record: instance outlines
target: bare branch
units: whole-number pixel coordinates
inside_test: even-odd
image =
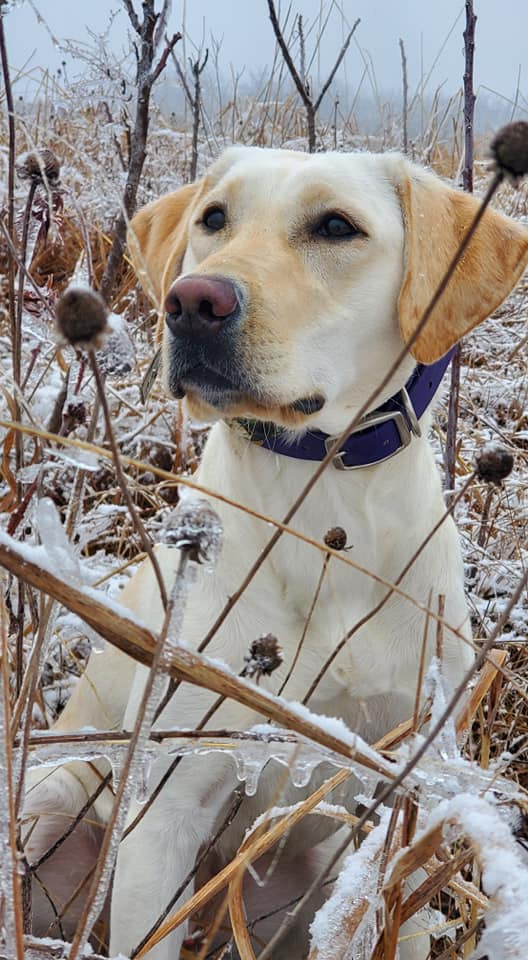
[[[172,50],[171,52],[171,56],[183,88],[186,97],[191,108],[194,106],[194,101],[193,96],[189,87],[187,81],[185,74],[176,56]]]
[[[313,109],[312,101],[306,90],[301,78],[294,63],[280,27],[274,3],[274,0],[267,0],[270,18],[276,38],[291,76],[300,95],[304,104],[308,108]]]
[[[401,55],[402,69],[403,98],[402,105],[402,121],[403,143],[403,151],[407,156],[408,150],[408,88],[407,61],[403,39],[399,38],[399,43]]]
[[[121,264],[125,246],[127,225],[136,208],[139,184],[146,156],[149,121],[150,100],[153,86],[165,68],[169,55],[177,42],[182,37],[180,33],[174,34],[167,44],[156,66],[154,66],[155,47],[153,37],[159,15],[154,12],[154,0],[147,0],[143,3],[144,19],[140,24],[132,6],[132,0],[127,0],[127,12],[134,15],[140,40],[140,53],[137,63],[137,95],[135,119],[130,139],[129,164],[127,178],[121,208],[114,227],[112,246],[106,262],[101,285],[101,293],[106,302],[110,301]]]
[[[140,35],[141,31],[141,27],[139,19],[134,8],[132,0],[121,0],[124,6],[128,15],[130,21],[135,31]]]
[[[153,38],[154,49],[157,49],[161,42],[163,35],[166,35],[167,25],[169,16],[170,16],[172,4],[172,0],[163,0],[163,5],[158,17],[157,23]]]
[[[157,64],[151,71],[151,80],[152,84],[155,83],[165,68],[168,58],[177,42],[182,38],[182,34],[178,31],[168,40]]]
[[[209,52],[206,48],[204,59],[200,65],[199,57],[191,66],[194,79],[193,116],[192,137],[191,158],[189,175],[191,183],[196,179],[198,160],[198,141],[201,111],[201,75],[207,63]]]
[[[325,95],[328,90],[343,59],[347,51],[353,36],[360,22],[360,17],[355,22],[347,37],[331,71],[314,106],[314,111],[317,112]]]
[[[298,17],[298,28],[301,58],[301,75],[297,70],[279,23],[275,7],[274,0],[268,0],[269,15],[277,41],[291,76],[304,104],[306,114],[308,147],[309,152],[314,152],[316,144],[315,118],[322,101],[332,82],[350,44],[353,35],[361,19],[357,19],[348,35],[329,75],[317,99],[313,100],[308,79],[305,73],[305,65],[306,59],[304,30],[302,17]]]
[[[308,90],[307,83],[306,59],[305,42],[303,22],[303,16],[299,13],[298,20],[298,29],[300,53],[300,64],[301,76],[306,89]]]
[[[473,133],[475,98],[473,83],[476,18],[473,7],[473,0],[465,0],[466,26],[463,34],[465,57],[465,67],[463,80],[464,92],[464,153],[463,186],[467,192],[473,192]],[[447,496],[452,498],[455,479],[457,448],[457,437],[462,349],[458,343],[452,362],[448,409],[448,421],[446,437],[445,466]]]
[[[209,51],[206,47],[204,58],[200,64],[201,49],[198,53],[197,59],[193,62],[189,57],[189,62],[194,81],[194,92],[191,91],[184,72],[176,56],[172,52],[172,58],[192,113],[192,127],[191,158],[189,168],[189,181],[193,182],[196,178],[198,158],[198,140],[200,121],[202,112],[201,91],[201,76],[209,59]]]

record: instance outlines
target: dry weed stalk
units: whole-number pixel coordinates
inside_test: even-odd
[[[142,662],[149,664],[152,659],[157,638],[143,635],[140,630],[137,636],[127,623],[126,618],[111,616],[106,607],[94,610],[92,595],[78,595],[72,598],[70,586],[56,578],[54,582],[45,570],[40,572],[40,576],[24,561],[22,549],[17,557],[1,552],[1,559],[5,559],[8,567],[10,563],[20,574],[23,580],[27,580],[27,588],[20,601],[25,611],[24,623],[18,633],[19,649],[22,642],[28,643],[33,636],[37,636],[37,642],[22,679],[21,693],[11,716],[11,747],[14,756],[24,764],[25,752],[30,745],[44,742],[75,743],[75,737],[58,737],[53,734],[34,735],[31,731],[31,708],[35,693],[39,699],[40,667],[40,657],[39,648],[45,646],[46,638],[50,633],[51,613],[52,607],[50,601],[43,601],[38,609],[31,592],[32,584],[37,589],[50,590],[50,594],[60,602],[66,597],[81,616],[90,612],[103,630],[107,630],[116,639],[123,633],[123,648],[134,652]],[[471,719],[475,718],[474,731],[476,737],[476,727],[480,727],[479,738],[483,766],[488,763],[493,750],[491,742],[500,730],[501,743],[509,744],[514,742],[524,722],[523,713],[527,699],[520,685],[524,680],[523,649],[518,645],[513,664],[509,670],[504,667],[505,651],[485,648],[483,652],[485,663],[479,674],[468,705],[458,709],[456,716],[457,729],[466,728]],[[441,848],[424,865],[430,877],[406,899],[401,895],[402,875],[394,873],[394,860],[390,855],[386,863],[388,880],[387,887],[387,932],[389,950],[393,950],[398,926],[402,920],[411,915],[424,903],[430,902],[431,898],[440,890],[448,890],[458,897],[462,906],[464,902],[470,904],[462,933],[458,935],[456,946],[444,952],[451,959],[460,946],[466,943],[469,947],[477,929],[480,915],[487,905],[486,899],[479,892],[476,887],[455,872],[459,868],[464,856],[471,855],[469,849],[461,852],[459,856],[446,860],[441,859],[445,852]],[[242,135],[250,142],[268,143],[277,137],[281,142],[294,136],[300,137],[303,132],[302,117],[299,111],[295,109],[294,97],[290,97],[288,103],[271,102],[272,92],[272,84],[264,85],[262,96],[263,104],[252,103],[246,113],[237,99],[236,80],[234,81],[234,102],[226,109],[225,118],[218,119],[218,127],[224,136],[229,133],[228,117],[231,117],[233,125],[240,118]],[[190,663],[187,651],[185,659],[181,651],[176,652],[182,656],[181,660],[172,663],[171,671],[176,683],[180,679],[190,680],[190,672],[196,671],[196,676],[210,689],[215,690],[221,697],[228,696],[240,697],[245,702],[269,716],[282,726],[296,729],[295,723],[301,736],[309,736],[316,742],[320,742],[321,731],[317,728],[311,728],[299,720],[294,713],[278,709],[276,704],[258,690],[218,672],[210,671],[208,663],[202,658],[192,655]],[[156,509],[163,508],[161,499],[134,481],[132,474],[134,470],[144,474],[147,470],[164,483],[175,485],[180,483],[200,489],[189,477],[178,477],[166,470],[159,470],[157,465],[147,464],[136,458],[119,456],[120,462],[132,468],[127,479],[127,485],[134,483],[134,496],[138,497],[138,509],[142,510],[147,518],[152,506]],[[23,280],[26,291],[29,295],[27,301],[34,297],[43,313],[49,310],[49,302],[46,289],[39,287],[34,278],[34,271],[28,268],[20,251],[16,237],[7,224],[1,223],[2,236],[7,236],[6,244],[11,254],[9,262],[14,274],[19,268],[19,278]],[[440,132],[445,119],[449,115],[447,106],[445,110],[445,117],[442,117],[443,106],[437,96],[433,104],[433,116],[427,132],[424,128],[421,147],[425,150],[430,150],[430,158],[439,159],[451,168],[456,162],[457,143],[453,144],[451,160],[448,156],[448,148],[444,147],[444,156],[439,145]],[[98,280],[101,275],[101,269],[108,244],[98,223],[95,228],[92,217],[82,232],[81,245],[86,248],[85,252],[90,264],[94,261],[90,271]],[[46,374],[54,371],[65,370],[67,364],[62,357],[48,354],[44,364],[43,357],[35,358],[24,371],[24,389],[28,384],[28,396],[35,390],[35,382],[44,383]],[[237,869],[233,871],[230,903],[235,922],[235,932],[244,946],[247,956],[252,958],[241,925],[240,875],[236,872],[247,868],[247,860],[241,860]],[[183,735],[197,740],[206,736],[212,743],[215,738],[224,742],[229,738],[234,742],[244,735],[237,731],[158,731],[153,740],[172,739],[176,742]],[[2,464],[6,481],[16,480],[10,461],[12,446],[15,437],[22,436],[23,431],[18,426],[19,414],[11,408],[11,422],[6,418],[1,423],[9,431],[8,438],[4,443]],[[64,124],[61,129],[59,120],[53,127],[58,142],[65,148],[70,163],[73,155],[77,153],[79,170],[82,164],[87,164],[85,152],[78,149],[72,150],[72,143],[74,138],[73,125],[75,121],[72,110],[71,127]],[[36,438],[40,437],[49,444],[57,442],[57,450],[63,453],[75,448],[75,437],[63,442],[56,436],[52,436],[53,432],[40,431],[36,425],[23,428],[25,435],[34,437],[36,456],[43,457],[43,446],[38,447]],[[386,750],[390,750],[413,732],[417,725],[418,715],[387,735],[375,746],[379,754]],[[29,956],[42,956],[44,960],[57,956],[63,952],[62,947],[54,947],[26,938],[24,946]],[[130,275],[120,286],[116,293],[115,300],[126,309],[128,315],[134,317],[136,308],[130,298]],[[329,555],[332,563],[341,562],[348,562],[355,567],[352,558],[341,556],[334,552],[330,553],[323,544],[303,538],[323,554],[323,566],[327,565]],[[201,151],[210,151],[215,145],[215,138],[203,137],[200,143],[200,131],[197,127],[195,138],[193,125],[193,154],[196,146],[196,159]],[[299,536],[297,532],[290,527],[289,520],[282,522],[259,515],[260,520],[273,524],[277,532],[277,537],[285,535]],[[147,161],[150,178],[154,170],[153,181],[158,192],[164,191],[169,186],[154,166],[151,156]],[[122,417],[122,423],[116,415],[114,420],[116,435],[122,449],[126,449],[121,442],[122,432],[132,433],[126,425],[126,419]],[[127,409],[127,414],[134,415],[130,405],[130,396],[124,400],[116,394],[110,396],[112,403],[117,402],[117,410]],[[431,610],[432,599],[423,607],[425,615],[441,626],[442,619],[437,610]],[[110,552],[117,553],[118,559],[116,569],[123,569],[130,560],[130,556],[123,564],[124,554],[120,555],[121,546],[112,544]],[[110,731],[102,731],[92,737],[94,743],[115,739],[117,735]],[[419,840],[414,840],[410,848],[409,870],[417,861]],[[344,756],[348,758],[349,749],[348,745],[325,742],[325,746],[337,753],[344,750]],[[394,121],[389,112],[380,100],[379,107],[380,116],[384,125]],[[178,171],[187,171],[188,158],[185,154],[176,152]],[[85,447],[98,456],[108,458],[113,454],[90,443]],[[110,505],[115,494],[110,490],[104,490],[97,494],[101,502]],[[300,76],[301,81],[306,91],[306,55],[304,51],[301,57]],[[314,122],[314,146],[319,136],[323,143],[328,137],[323,124],[318,131],[315,129],[316,116]],[[497,502],[499,516],[507,523],[512,516],[505,511],[504,504]],[[349,120],[344,124],[343,138],[345,141],[346,128],[348,122],[348,133],[352,133],[354,103],[350,112]],[[507,159],[512,175],[520,172],[517,167],[517,157]],[[16,806],[19,802],[23,781],[21,777],[17,785],[12,785],[16,795]],[[81,520],[88,507],[88,501],[79,502],[77,511]],[[523,348],[522,339],[511,352],[512,360],[520,355]],[[526,766],[521,759],[512,766],[522,777]],[[7,114],[9,132],[14,131],[14,116],[10,109]],[[77,527],[68,523],[68,535],[71,540],[77,534]],[[87,165],[83,169],[83,175],[87,181],[95,170]],[[130,743],[130,737],[124,734],[120,737],[124,751]],[[388,775],[384,758],[380,756],[380,774]],[[130,14],[134,15],[132,0],[123,0]],[[372,80],[372,65],[365,64],[365,73]],[[304,49],[304,30],[300,23],[299,38]],[[388,591],[398,590],[397,585],[384,584]],[[14,293],[10,302],[15,310],[16,291],[13,287]],[[502,690],[497,683],[497,677],[506,681]],[[481,530],[488,527],[485,516],[481,521]],[[349,818],[349,826],[356,828],[358,822]],[[67,911],[67,904],[62,909],[57,922],[60,924],[60,916]],[[387,845],[386,839],[380,838],[380,848]],[[24,703],[27,692],[29,705],[24,711]],[[122,155],[124,168],[126,151],[123,145]],[[125,519],[121,528],[128,531],[126,524],[130,522]],[[270,550],[258,560],[259,566],[268,554]],[[106,570],[100,580],[112,575]],[[79,110],[79,115],[86,119],[88,114]],[[239,504],[232,503],[233,509],[242,509]],[[79,491],[77,495],[82,498],[78,484],[73,489]],[[84,734],[86,742],[90,742],[90,734]],[[519,431],[523,429],[521,417],[519,419]],[[406,832],[411,832],[409,823],[406,822]],[[516,547],[520,553],[521,536]],[[253,575],[251,572],[245,583],[249,583]],[[4,671],[8,658],[3,657]],[[350,923],[355,922],[352,913],[349,918]],[[94,879],[89,877],[84,880],[85,884]],[[476,515],[482,518],[479,506]],[[463,492],[457,502],[463,502]],[[482,547],[487,547],[488,535]],[[71,903],[77,891],[72,891]],[[292,518],[296,509],[288,515]],[[145,497],[140,499],[142,489]],[[477,503],[478,490],[474,496]],[[213,129],[214,123],[207,124]],[[22,949],[19,941],[18,952]],[[94,494],[90,492],[90,498],[94,498]],[[22,730],[18,730],[22,720]],[[32,414],[28,407],[27,415]],[[70,512],[69,521],[74,515]],[[121,543],[127,538],[122,536]],[[194,119],[200,114],[194,113]],[[131,377],[130,383],[136,383]],[[64,841],[64,835],[58,842]],[[173,146],[172,141],[170,145],[172,152]],[[207,491],[214,496],[215,492]],[[470,467],[466,472],[470,475]],[[493,521],[494,526],[496,521],[494,516]],[[370,575],[368,570],[364,575]],[[426,717],[419,717],[420,721]],[[517,589],[516,596],[520,595]],[[3,29],[3,21],[0,28]]]
[[[313,547],[324,555],[330,555],[345,564],[353,568],[404,599],[437,622],[438,618],[437,611],[418,601],[395,583],[391,583],[360,564],[341,550],[336,550],[326,543],[315,540],[285,523],[229,498],[220,492],[204,486],[190,479],[186,476],[172,474],[151,464],[126,456],[120,455],[121,462],[142,471],[148,471],[173,484],[179,484],[205,496],[216,499],[261,521],[275,528],[279,534],[287,534]],[[64,437],[39,428],[0,419],[0,428],[5,427],[13,431],[55,442],[59,445],[87,451],[103,459],[112,459],[112,452],[91,442],[82,441],[72,437]],[[465,638],[452,623],[449,627],[452,633],[464,642]],[[204,648],[203,642],[198,652],[202,652]],[[263,561],[258,557],[259,566]]]
[[[218,892],[235,878],[234,894],[238,896],[238,881],[239,871],[246,869],[246,865],[261,856],[285,834],[289,831],[312,810],[333,790],[350,776],[352,772],[343,769],[327,780],[305,800],[298,804],[292,812],[286,815],[264,833],[258,826],[249,843],[244,843],[235,858],[220,872],[191,897],[175,914],[166,921],[136,955],[138,960],[151,948],[161,941],[173,930],[204,905]]]
[[[403,786],[411,773],[441,732],[452,715],[476,672],[482,668],[496,639],[501,633],[511,611],[528,584],[528,571],[526,571],[487,641],[483,645],[474,663],[452,695],[444,710],[414,753],[395,778],[380,790],[376,798],[359,818],[358,822],[344,842],[340,845],[324,868],[319,873],[306,892],[283,922],[261,954],[259,960],[268,960],[302,909],[310,899],[314,891],[325,879],[337,864],[352,842],[358,839],[358,835],[364,824],[374,816],[381,805],[385,803],[398,788]]]
[[[463,186],[466,191],[473,192],[474,127],[474,111],[476,98],[473,86],[473,68],[475,44],[476,17],[473,7],[473,0],[465,0],[466,26],[463,34],[465,59],[465,69],[463,81],[464,97],[464,153]],[[456,347],[451,366],[451,381],[448,405],[448,420],[446,436],[445,467],[446,484],[449,499],[454,495],[457,448],[457,428],[459,412],[461,361],[461,344]]]
[[[408,88],[407,65],[407,59],[405,51],[404,41],[400,37],[399,44],[401,57],[402,71],[402,88],[403,92],[402,101],[402,145],[404,154],[408,155]]]
[[[191,157],[189,163],[189,182],[196,180],[198,160],[198,143],[201,115],[203,107],[202,102],[201,76],[208,62],[209,52],[207,48],[200,63],[201,50],[194,61],[189,57],[189,64],[193,79],[193,89],[192,92],[185,74],[175,54],[171,50],[171,55],[192,113],[192,126]]]

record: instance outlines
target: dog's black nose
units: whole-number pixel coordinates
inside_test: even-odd
[[[179,279],[169,290],[165,303],[167,325],[174,334],[195,337],[202,339],[217,333],[225,324],[238,315],[239,305],[235,284],[229,279],[218,277],[195,275]]]

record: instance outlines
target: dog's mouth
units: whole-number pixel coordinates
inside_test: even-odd
[[[321,410],[325,403],[325,398],[319,393],[300,398],[290,403],[282,403],[250,388],[247,384],[230,377],[207,365],[199,363],[181,373],[177,380],[170,383],[171,391],[175,397],[180,398],[186,396],[192,407],[201,407],[205,405],[213,408],[217,414],[235,416],[251,415],[264,420],[276,419],[288,426],[296,425],[303,419]]]
[[[184,376],[181,377],[180,386],[184,393],[194,389],[208,396],[212,394],[236,393],[241,391],[241,386],[230,378],[212,368],[201,364],[197,364],[185,372]]]
[[[242,384],[211,367],[199,363],[192,366],[179,375],[177,381],[171,383],[171,391],[177,397],[181,398],[187,395],[194,397],[218,409],[231,404],[239,397],[243,396],[245,392]]]

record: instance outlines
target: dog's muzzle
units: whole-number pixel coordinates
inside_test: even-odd
[[[243,323],[243,292],[235,281],[225,277],[199,274],[181,278],[170,288],[165,301],[166,321],[169,337],[169,386],[174,396],[180,397],[191,391],[196,392],[213,407],[220,408],[232,402],[234,397],[248,390],[250,384],[246,382],[245,365],[242,361],[241,330]]]

